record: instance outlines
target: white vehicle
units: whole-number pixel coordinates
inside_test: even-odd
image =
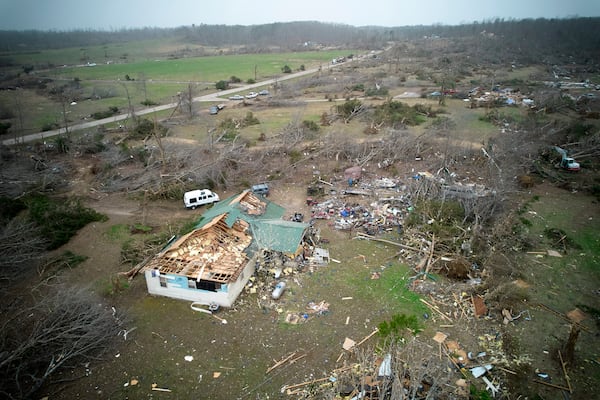
[[[254,92],[249,92],[245,97],[248,99],[252,99],[257,97],[258,95],[258,93]]]
[[[194,190],[184,193],[184,199],[183,197],[185,207],[190,209],[194,209],[199,206],[207,204],[211,204],[220,200],[219,196],[215,193],[208,189],[203,189],[201,190]]]

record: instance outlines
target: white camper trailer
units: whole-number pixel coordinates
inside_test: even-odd
[[[184,204],[186,208],[194,209],[197,207],[207,204],[211,204],[220,200],[219,196],[215,193],[208,189],[203,189],[201,190],[195,190],[184,193]]]

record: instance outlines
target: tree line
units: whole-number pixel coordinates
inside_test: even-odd
[[[273,45],[287,50],[318,46],[339,46],[367,48],[383,47],[392,42],[429,38],[447,38],[484,37],[492,39],[504,46],[512,46],[523,56],[533,49],[537,55],[542,51],[547,54],[563,51],[568,53],[585,52],[591,57],[596,56],[600,48],[600,17],[575,17],[563,19],[497,19],[458,25],[429,25],[390,27],[373,26],[357,27],[350,25],[310,21],[263,24],[259,25],[209,25],[205,24],[167,28],[154,28],[150,27],[107,31],[95,30],[48,31],[27,30],[23,31],[0,31],[0,53],[28,52],[71,47],[82,47],[140,40],[161,39],[175,39],[185,43],[194,43],[206,46],[240,45],[259,51]]]

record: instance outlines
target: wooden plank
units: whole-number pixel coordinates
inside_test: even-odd
[[[360,341],[356,344],[356,348],[357,347],[361,345],[377,333],[379,332],[378,328],[375,328],[375,330]]]
[[[487,314],[488,310],[486,306],[482,297],[478,295],[475,295],[471,297],[473,306],[474,308],[474,313],[477,318],[486,314]]]

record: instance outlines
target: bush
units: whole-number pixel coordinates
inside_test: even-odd
[[[167,130],[165,127],[159,124],[155,124],[154,122],[147,119],[140,119],[137,124],[131,133],[133,138],[144,139],[150,135],[157,134],[162,137],[166,134]]]
[[[282,72],[285,73],[292,73],[292,69],[287,65],[286,64],[283,68],[282,66]]]
[[[343,104],[339,105],[336,106],[336,111],[345,119],[347,119],[351,117],[354,112],[362,107],[362,103],[361,101],[357,99],[353,99],[345,102]]]
[[[302,121],[302,127],[310,131],[314,132],[318,132],[320,128],[318,124],[314,121],[310,120],[306,120]]]
[[[353,91],[359,91],[364,92],[364,84],[360,83],[361,84],[356,84],[350,89]]]
[[[109,110],[100,111],[96,112],[91,115],[93,119],[97,120],[112,117],[110,116],[116,115],[119,111],[118,107],[117,107],[112,106],[107,109]]]
[[[390,321],[384,321],[378,325],[379,335],[384,338],[393,337],[400,339],[404,337],[404,333],[406,330],[410,331],[413,335],[417,335],[422,330],[415,315],[395,314]]]
[[[12,125],[10,122],[0,122],[0,135],[4,135],[8,133]]]
[[[370,88],[366,90],[365,95],[368,96],[372,97],[375,96],[386,96],[389,94],[389,90],[388,89],[383,87],[378,87],[380,88]]]
[[[45,132],[48,131],[56,129],[60,128],[59,127],[59,125],[57,123],[53,122],[47,122],[49,123],[44,123],[41,128],[41,131]]]
[[[389,101],[375,108],[374,121],[377,125],[383,123],[389,126],[394,127],[401,125],[415,126],[421,124],[426,118],[420,114],[421,110],[416,107],[412,107],[404,103],[396,101]]]
[[[67,243],[78,231],[90,222],[103,221],[108,218],[92,209],[84,207],[78,199],[51,199],[45,196],[39,195],[26,200],[26,202],[29,212],[29,218],[39,226],[43,237],[49,240],[48,249],[53,250]]]
[[[234,83],[238,83],[242,82],[242,80],[236,76],[231,76],[229,82]]]
[[[247,112],[247,113],[243,121],[244,126],[248,126],[261,124],[260,123],[260,121],[254,116],[252,112]]]
[[[215,84],[217,90],[226,90],[229,86],[229,82],[228,82],[224,80],[221,80],[217,82],[216,85]]]
[[[7,221],[12,219],[18,215],[22,211],[27,208],[25,204],[21,199],[13,199],[4,196],[0,196],[0,221]]]

